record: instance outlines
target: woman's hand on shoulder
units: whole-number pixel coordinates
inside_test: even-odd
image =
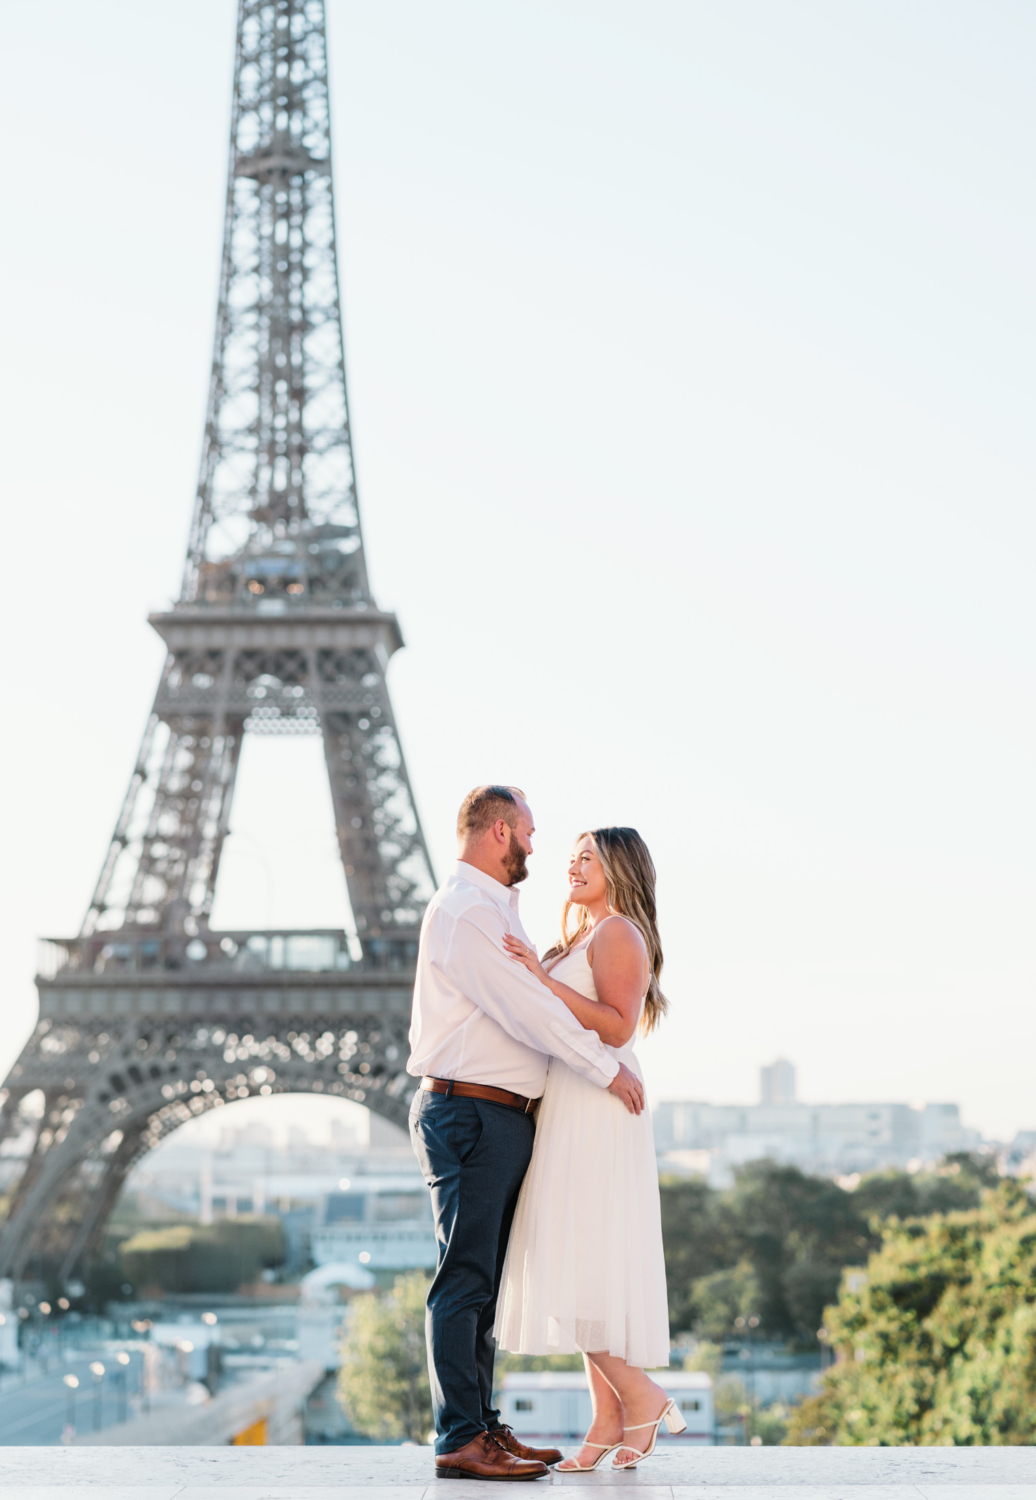
[[[511,959],[527,968],[530,972],[544,984],[548,983],[548,976],[534,950],[528,947],[519,940],[509,933],[505,933],[503,940],[505,950]]]

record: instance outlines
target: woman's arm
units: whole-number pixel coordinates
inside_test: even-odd
[[[606,919],[595,932],[591,944],[593,973],[599,1000],[590,1000],[572,988],[551,977],[534,953],[518,940],[505,933],[504,944],[510,956],[529,970],[561,1000],[585,1029],[594,1030],[605,1044],[615,1047],[625,1045],[636,1032],[645,985],[646,948],[638,931],[627,921]]]

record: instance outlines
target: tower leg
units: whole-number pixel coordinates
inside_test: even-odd
[[[108,1162],[100,1185],[91,1192],[87,1207],[78,1225],[72,1242],[61,1263],[59,1279],[64,1282],[70,1278],[83,1260],[96,1250],[109,1216],[115,1204],[127,1174],[139,1152],[143,1126],[125,1133],[122,1140]]]
[[[20,1279],[37,1240],[48,1219],[53,1222],[56,1203],[76,1181],[77,1171],[92,1145],[110,1134],[111,1122],[95,1115],[95,1111],[85,1107],[72,1123],[64,1139],[51,1145],[32,1175],[27,1171],[0,1235],[0,1275]]]

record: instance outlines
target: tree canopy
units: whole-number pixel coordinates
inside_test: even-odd
[[[284,1262],[286,1246],[282,1224],[276,1217],[244,1216],[204,1226],[197,1223],[162,1225],[140,1230],[119,1245],[122,1273],[142,1296],[154,1291],[181,1293],[234,1291],[243,1284],[255,1281],[262,1270]]]
[[[853,1192],[829,1179],[810,1176],[796,1168],[764,1160],[739,1168],[732,1188],[719,1193],[700,1180],[668,1180],[662,1184],[662,1213],[672,1332],[720,1340],[739,1332],[754,1315],[760,1336],[802,1349],[816,1348],[825,1307],[836,1299],[844,1266],[861,1266],[882,1241],[878,1223],[889,1215],[914,1216],[977,1207],[983,1186],[997,1180],[995,1166],[981,1157],[963,1154],[946,1159],[936,1171],[912,1174],[893,1170],[862,1178]]]
[[[425,1303],[430,1279],[420,1271],[396,1278],[392,1291],[379,1295],[371,1292],[353,1300],[350,1309],[337,1392],[357,1431],[384,1440],[407,1440],[425,1444],[433,1424],[425,1338]]]
[[[984,1193],[980,1207],[903,1220],[893,1217],[882,1226],[881,1244],[864,1269],[846,1271],[837,1305],[827,1311],[826,1335],[838,1353],[838,1363],[825,1374],[822,1392],[795,1409],[787,1441],[795,1444],[942,1445],[1031,1444],[1036,1441],[1036,1215],[1031,1201],[1015,1183],[1005,1183]]]

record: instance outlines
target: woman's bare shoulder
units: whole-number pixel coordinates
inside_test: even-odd
[[[616,955],[623,952],[647,954],[647,946],[642,933],[635,923],[620,914],[612,914],[596,925],[590,949],[603,945],[604,950]]]

